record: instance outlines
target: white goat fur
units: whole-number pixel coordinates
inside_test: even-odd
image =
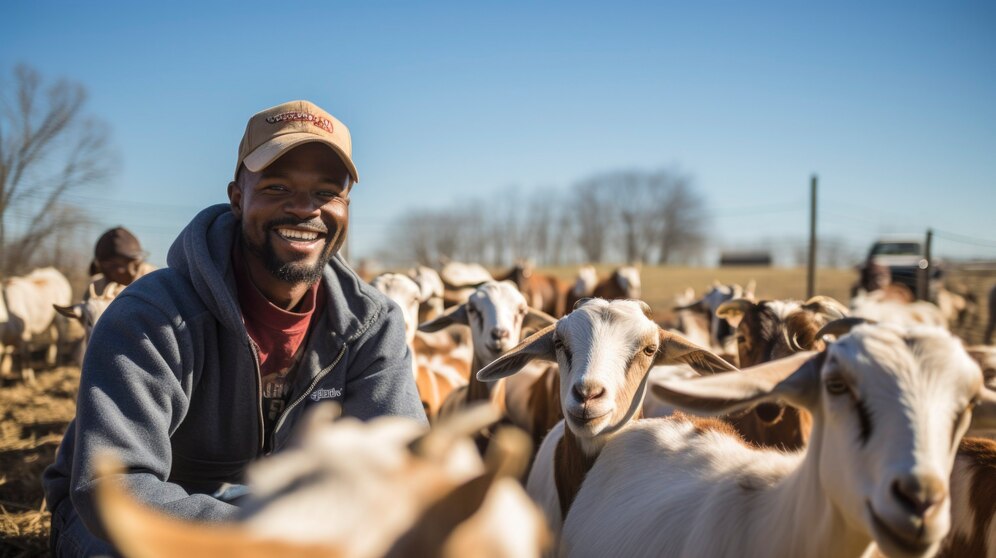
[[[908,304],[882,298],[884,291],[879,290],[868,293],[863,293],[851,299],[850,306],[852,315],[880,323],[892,323],[906,326],[927,325],[948,328],[948,321],[939,307],[929,302],[923,301],[915,301]]]
[[[376,277],[370,284],[398,305],[402,312],[405,325],[406,342],[411,346],[414,339],[418,324],[418,308],[423,296],[422,290],[415,280],[410,277],[396,273],[385,273]]]
[[[647,378],[654,364],[685,362],[709,371],[730,370],[734,367],[677,335],[663,331],[646,314],[650,308],[640,301],[591,299],[550,327],[523,342],[520,346],[479,372],[481,380],[492,381],[514,373],[530,359],[557,360],[560,374],[560,399],[564,418],[544,438],[528,478],[527,491],[543,510],[553,533],[559,530],[562,515],[555,474],[555,453],[567,427],[585,455],[595,457],[614,435],[629,423],[639,410],[646,390]],[[578,393],[598,393],[600,389],[601,395],[589,401],[581,401]]]
[[[467,434],[498,418],[493,412],[470,411],[468,424],[452,429],[453,421],[424,437],[419,451],[410,451],[411,443],[425,433],[424,426],[404,417],[379,417],[365,423],[348,417],[329,423],[333,407],[313,410],[298,431],[296,443],[287,450],[254,463],[247,471],[247,483],[251,490],[248,501],[240,507],[238,519],[233,523],[187,525],[185,529],[197,532],[188,549],[194,556],[207,555],[203,550],[230,538],[226,552],[231,555],[261,555],[253,549],[267,543],[284,545],[281,555],[334,556],[338,558],[370,558],[384,556],[407,530],[412,529],[425,511],[460,485],[495,468],[484,464]],[[462,517],[439,554],[454,557],[476,553],[509,558],[538,555],[546,537],[539,514],[518,485],[498,476],[478,509],[460,510]],[[105,497],[101,508],[115,542],[141,556],[163,556],[156,549],[120,526],[129,520],[121,517],[111,498]],[[501,545],[482,547],[482,535],[506,523],[506,518],[515,516],[518,529]],[[150,528],[153,535],[166,538],[165,529],[178,529],[174,522]]]
[[[0,287],[3,291],[0,301],[0,369],[4,372],[10,369],[10,364],[14,352],[19,352],[21,359],[21,375],[25,379],[33,382],[34,374],[30,361],[30,344],[33,338],[51,330],[56,313],[53,305],[70,305],[72,297],[71,288],[66,278],[55,268],[48,267],[35,270],[23,277],[11,277],[4,281]],[[45,358],[49,365],[54,365],[57,355],[56,343],[52,343]]]
[[[111,303],[126,286],[111,282],[106,285],[102,293],[98,294],[94,291],[94,285],[90,285],[89,297],[81,302],[68,306],[55,305],[55,310],[66,317],[79,321],[85,330],[84,341],[88,343],[95,325],[100,317],[104,313]]]
[[[636,422],[606,445],[577,496],[563,529],[563,554],[573,556],[808,556],[861,556],[874,541],[891,556],[926,556],[936,551],[950,524],[950,500],[945,497],[958,443],[973,417],[969,405],[976,400],[975,420],[991,427],[996,406],[996,395],[983,387],[980,370],[951,335],[937,328],[901,329],[896,327],[863,325],[828,348],[825,360],[804,353],[743,371],[666,384],[661,394],[689,410],[719,414],[779,397],[811,411],[815,422],[808,449],[792,454],[746,448],[735,436],[696,428],[690,420],[650,419]],[[898,503],[891,487],[905,474],[931,487],[936,511],[920,522]],[[895,532],[922,533],[907,551],[873,521],[870,509]],[[870,437],[862,446],[855,397],[868,407],[872,419]],[[826,382],[846,385],[843,394],[828,395]]]
[[[591,265],[584,265],[578,269],[577,275],[571,293],[578,298],[591,296],[598,282],[597,270]],[[564,310],[570,311],[569,308]]]

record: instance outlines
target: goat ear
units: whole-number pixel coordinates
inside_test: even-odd
[[[756,299],[755,295],[756,289],[756,282],[754,279],[750,279],[747,284],[743,291],[742,297],[752,301]]]
[[[702,299],[700,299],[692,303],[681,306],[676,306],[671,309],[674,311],[690,310],[692,311],[707,312],[706,308]]]
[[[53,307],[59,314],[68,318],[75,319],[82,322],[83,318],[83,315],[79,305],[65,306],[61,306],[53,303]]]
[[[525,328],[542,329],[556,323],[557,319],[541,310],[529,307],[526,316],[524,317],[522,327]]]
[[[491,382],[509,376],[519,371],[529,362],[535,359],[556,361],[556,354],[553,339],[556,324],[552,324],[541,330],[524,340],[517,346],[507,353],[488,364],[477,373],[478,381]]]
[[[737,328],[747,311],[757,306],[754,302],[746,298],[737,298],[723,303],[717,308],[716,313],[717,317],[725,319],[732,328]]]
[[[973,411],[970,430],[996,431],[996,393],[983,385],[980,392],[977,403]]]
[[[435,332],[454,324],[458,324],[469,325],[469,319],[466,308],[466,303],[452,307],[434,319],[419,325],[418,330],[424,332]]]
[[[658,365],[684,363],[701,373],[711,373],[737,371],[737,368],[708,350],[693,343],[680,335],[661,329],[659,331],[660,343],[654,363]]]
[[[752,406],[762,402],[783,400],[793,405],[813,411],[819,402],[820,372],[824,353],[803,352],[785,358],[735,372],[682,380],[673,379],[656,383],[650,387],[656,396],[680,409],[697,414],[721,415]]]

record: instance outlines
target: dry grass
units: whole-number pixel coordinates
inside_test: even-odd
[[[79,369],[71,367],[65,367],[38,373],[36,386],[27,386],[18,381],[0,387],[0,497],[0,557],[13,556],[39,556],[46,555],[50,516],[43,503],[43,494],[40,482],[42,472],[54,459],[55,453],[66,427],[75,414],[75,402],[79,379]]]
[[[669,318],[675,297],[689,287],[694,288],[697,295],[703,294],[715,279],[724,284],[735,283],[746,285],[752,278],[757,284],[757,295],[763,299],[804,299],[806,292],[806,268],[739,267],[719,268],[698,268],[655,266],[641,268],[642,297],[654,310],[659,321]],[[831,296],[846,304],[849,300],[849,289],[856,279],[856,273],[850,269],[821,269],[817,271],[816,293]],[[577,270],[576,266],[558,268],[545,268],[540,271],[552,274],[564,280],[573,281]],[[614,266],[597,266],[600,277],[608,276]]]

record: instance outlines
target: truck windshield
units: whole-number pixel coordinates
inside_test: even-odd
[[[872,251],[872,256],[881,255],[887,256],[892,255],[906,255],[913,256],[920,255],[921,252],[919,243],[907,242],[898,242],[894,243],[880,243],[875,245]]]

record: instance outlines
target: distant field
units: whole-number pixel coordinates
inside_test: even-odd
[[[658,321],[671,319],[674,297],[689,287],[694,288],[697,295],[701,295],[716,280],[726,284],[733,283],[745,285],[752,279],[756,281],[757,296],[761,299],[804,299],[806,287],[806,268],[738,267],[716,268],[701,268],[654,266],[646,266],[641,269],[643,298],[652,308]],[[988,314],[986,303],[989,291],[996,285],[996,262],[948,266],[947,281],[956,292],[972,294],[979,305],[963,324],[952,324],[952,330],[969,344],[981,343]],[[847,305],[850,300],[850,288],[857,279],[856,271],[846,268],[825,268],[817,271],[816,293],[832,297]],[[544,268],[540,270],[573,282],[578,266]],[[601,277],[607,276],[616,266],[596,266]]]
[[[669,318],[675,296],[691,286],[699,296],[716,280],[724,284],[735,283],[746,285],[752,278],[757,284],[756,294],[762,299],[780,299],[785,298],[804,299],[806,294],[806,268],[740,267],[714,268],[701,268],[658,266],[646,266],[641,269],[643,298],[654,310],[657,320]],[[828,268],[817,270],[816,293],[833,297],[845,304],[849,301],[850,286],[858,279],[854,270],[847,269]],[[539,270],[572,282],[577,272],[577,266],[543,268]],[[607,276],[616,266],[596,266],[601,277]]]

